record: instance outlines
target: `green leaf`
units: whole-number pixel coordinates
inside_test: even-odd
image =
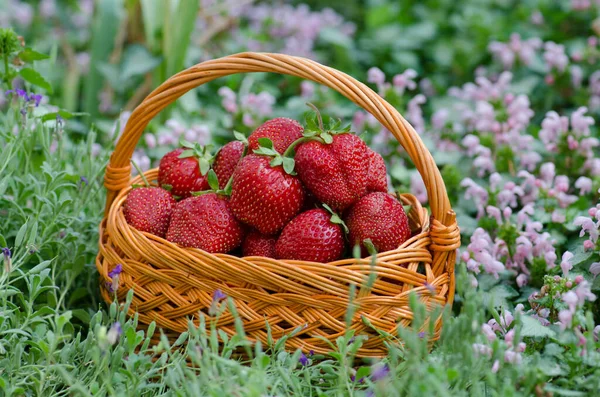
[[[7,243],[5,238],[1,233],[0,236],[0,247],[6,247],[7,245]]]
[[[242,133],[234,130],[233,132],[235,139],[244,143],[244,144],[248,144],[248,141],[246,136]]]
[[[194,149],[195,145],[195,144],[188,141],[184,139],[181,139],[179,143],[180,146],[183,147],[190,149]]]
[[[50,56],[36,51],[30,48],[27,48],[18,53],[18,58],[27,63],[30,63],[35,61],[42,60],[50,58]]]
[[[215,191],[219,189],[219,183],[218,178],[214,170],[210,169],[207,176],[208,178],[208,182],[211,189],[215,190]]]
[[[15,241],[15,247],[18,247],[22,245],[27,229],[27,222],[21,226],[17,234]]]
[[[155,69],[162,61],[161,57],[154,56],[145,48],[140,45],[132,45],[127,50],[124,56],[119,76],[120,82],[124,85],[128,84],[131,80],[133,78],[137,76],[141,76]]]
[[[53,91],[49,82],[46,81],[40,73],[31,68],[24,68],[19,71],[19,75],[25,80],[30,83],[34,85],[42,88],[46,90],[50,95]]]
[[[209,170],[210,166],[210,165],[209,161],[204,158],[200,158],[202,159],[199,159],[199,163],[200,171],[201,175],[206,175]]]
[[[275,157],[271,160],[270,165],[272,167],[276,167],[281,165],[285,162],[284,161],[283,157],[279,156],[278,156],[276,157]]]
[[[333,137],[328,133],[325,132],[320,135],[320,136],[326,144],[331,144],[333,141]]]
[[[196,153],[194,150],[190,149],[189,150],[185,150],[177,157],[182,159],[185,158],[193,157],[197,154]]]
[[[169,184],[165,184],[161,185],[162,188],[168,191],[171,191],[173,188],[173,186]]]
[[[521,320],[522,324],[521,335],[525,337],[555,337],[555,332],[548,327],[544,326],[537,320],[531,317],[526,315],[522,315]]]
[[[271,149],[273,149],[273,143],[271,139],[267,138],[259,138],[258,141],[259,145],[264,148]]]
[[[88,114],[81,112],[72,113],[65,110],[58,110],[60,111],[56,112],[47,113],[40,117],[41,121],[45,122],[46,121],[54,120],[59,116],[64,119],[67,120],[71,119],[76,116],[83,116]]]
[[[293,158],[285,157],[283,159],[283,167],[286,173],[291,174],[294,172],[295,165],[295,161]]]

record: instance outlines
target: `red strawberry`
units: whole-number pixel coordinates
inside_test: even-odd
[[[277,239],[275,236],[269,236],[263,235],[257,232],[250,232],[246,237],[243,243],[242,248],[243,256],[259,256],[271,258],[275,258],[275,246]]]
[[[240,245],[243,238],[243,227],[232,214],[227,197],[211,193],[201,195],[187,198],[181,201],[175,206],[167,234],[167,240],[178,244],[184,247],[190,247],[199,248],[210,253],[227,253]]]
[[[370,157],[370,161],[367,184],[367,191],[372,192],[380,191],[381,192],[387,192],[388,183],[387,182],[387,171],[385,163],[381,155],[368,148],[368,152]]]
[[[270,235],[277,233],[299,212],[302,207],[304,199],[304,192],[301,182],[295,177],[286,173],[282,165],[270,166],[270,157],[253,154],[242,158],[233,175],[231,198],[231,208],[236,217],[241,221],[253,227],[263,234]]]
[[[271,139],[275,150],[282,154],[283,154],[292,142],[302,137],[303,127],[297,121],[287,118],[275,118],[264,123],[260,126],[248,137],[249,147],[249,153],[253,153],[254,150],[259,148],[258,138],[267,138]]]
[[[213,168],[218,178],[220,190],[224,188],[232,175],[239,161],[242,157],[244,150],[244,144],[239,141],[232,141],[223,146],[219,152],[218,152],[214,161]]]
[[[296,217],[286,225],[278,239],[275,247],[277,258],[282,259],[290,259],[317,262],[330,262],[339,259],[343,253],[344,245],[344,235],[341,226],[331,221],[332,215],[322,209],[314,209],[302,213]]]
[[[350,206],[366,193],[369,165],[370,160],[366,145],[358,136],[348,133],[332,136],[332,142],[328,144],[317,141],[311,141],[300,144],[296,150],[295,160],[297,173],[303,183],[316,197],[319,201],[324,203],[336,210],[342,211]]]
[[[202,174],[199,162],[206,162],[206,167],[210,166],[207,154],[198,154],[193,149],[185,148],[179,148],[166,154],[160,161],[158,179],[159,185],[170,190],[173,195],[181,197],[189,197],[192,192],[207,190],[209,187],[206,175],[208,168],[204,169]]]
[[[123,206],[123,213],[128,224],[140,231],[150,233],[162,238],[166,235],[173,210],[176,202],[171,193],[159,187],[140,187],[132,190],[128,195]]]
[[[394,197],[388,193],[378,192],[368,194],[362,198],[351,208],[346,217],[345,221],[349,231],[349,239],[351,244],[361,244],[363,257],[368,254],[363,242],[366,239],[370,239],[378,252],[382,252],[395,249],[409,238],[411,234],[408,222],[408,218],[401,203]]]

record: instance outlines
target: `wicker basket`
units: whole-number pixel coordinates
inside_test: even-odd
[[[357,334],[365,334],[369,337],[358,352],[361,357],[379,357],[387,354],[383,338],[362,320],[363,315],[376,328],[395,335],[397,326],[409,326],[412,316],[408,302],[409,293],[414,290],[427,306],[452,304],[455,285],[454,269],[456,250],[460,245],[460,235],[441,175],[431,155],[413,128],[393,107],[368,87],[343,73],[310,60],[281,54],[242,53],[201,63],[173,76],[155,90],[133,111],[106,169],[105,185],[108,190],[105,217],[100,226],[99,254],[96,261],[103,298],[110,303],[115,297],[105,286],[111,280],[108,274],[118,263],[124,268],[119,278],[118,299],[123,301],[129,289],[135,290],[129,314],[139,313],[139,323],[147,325],[153,321],[173,337],[186,330],[190,317],[197,324],[200,311],[207,316],[214,292],[219,289],[234,301],[249,338],[267,343],[266,321],[270,325],[273,337],[277,338],[303,326],[287,343],[288,348],[325,353],[331,350],[327,341],[333,342],[346,331],[345,315],[348,307],[350,284],[357,284],[356,308],[352,326]],[[255,257],[241,258],[226,254],[210,254],[198,249],[182,248],[161,238],[138,231],[125,222],[122,206],[132,183],[140,183],[139,177],[131,180],[130,160],[135,147],[149,121],[164,108],[191,89],[223,76],[250,72],[270,72],[301,77],[334,89],[370,113],[394,135],[407,152],[425,181],[432,213],[431,217],[411,194],[400,195],[401,202],[410,206],[409,215],[413,236],[396,250],[378,254],[376,264],[377,278],[371,289],[360,288],[367,280],[371,271],[370,259],[345,259],[330,263],[316,263]],[[234,320],[228,312],[219,317],[218,327],[230,335],[235,334]],[[439,338],[442,323],[438,317],[432,341]],[[157,169],[146,172],[148,180],[156,180]]]

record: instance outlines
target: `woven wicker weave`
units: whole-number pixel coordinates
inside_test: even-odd
[[[99,252],[96,263],[100,276],[102,296],[109,303],[115,296],[105,288],[110,279],[108,274],[118,263],[123,266],[117,296],[122,301],[130,288],[135,291],[129,314],[139,313],[139,322],[146,325],[153,321],[171,335],[186,331],[190,317],[197,323],[200,311],[207,316],[214,291],[218,289],[233,298],[249,338],[267,343],[266,321],[270,325],[273,337],[277,338],[299,327],[305,327],[288,341],[287,348],[325,353],[331,349],[325,340],[333,342],[346,331],[345,317],[351,283],[357,285],[356,310],[351,327],[358,333],[370,336],[358,352],[358,356],[385,356],[384,340],[360,319],[364,316],[378,329],[395,335],[397,326],[408,326],[413,318],[408,303],[409,291],[415,291],[427,306],[452,304],[454,295],[454,267],[456,250],[460,245],[460,235],[441,175],[431,155],[413,128],[393,107],[368,87],[345,74],[307,59],[278,54],[243,53],[201,63],[173,76],[156,89],[133,111],[106,169],[105,185],[108,190],[105,217],[100,226]],[[198,249],[182,248],[165,240],[130,227],[123,217],[122,206],[132,183],[140,183],[139,177],[131,180],[130,160],[136,145],[149,121],[164,108],[191,89],[220,77],[246,72],[270,72],[301,77],[327,86],[339,92],[371,114],[396,137],[411,158],[424,180],[432,213],[431,217],[411,194],[400,195],[401,202],[410,206],[409,215],[413,236],[396,250],[378,253],[376,263],[377,279],[369,290],[362,288],[371,273],[370,259],[346,259],[327,264],[256,257],[241,258],[225,254],[210,254]],[[219,319],[219,328],[231,335],[235,333],[234,319],[226,312]],[[439,337],[442,322],[436,318],[434,340]],[[157,178],[157,169],[145,173],[149,181]]]

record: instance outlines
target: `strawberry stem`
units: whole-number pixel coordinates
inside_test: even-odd
[[[283,157],[288,157],[293,158],[293,154],[296,147],[301,144],[306,142],[313,141],[317,141],[323,143],[325,142],[319,137],[317,136],[306,136],[304,137],[298,138],[298,139],[290,144],[290,145],[283,154]]]
[[[344,230],[345,234],[349,234],[349,230],[347,226],[340,216],[330,208],[327,204],[323,203],[323,207],[332,215],[330,219],[331,222],[338,225],[342,226],[343,230]]]
[[[307,107],[308,106],[315,111],[317,117],[319,128],[323,131],[325,131],[323,120],[321,114],[319,110],[314,104],[310,103],[306,103]]]
[[[135,161],[131,160],[131,162],[143,181],[146,187],[150,187],[150,185],[144,174]]]

